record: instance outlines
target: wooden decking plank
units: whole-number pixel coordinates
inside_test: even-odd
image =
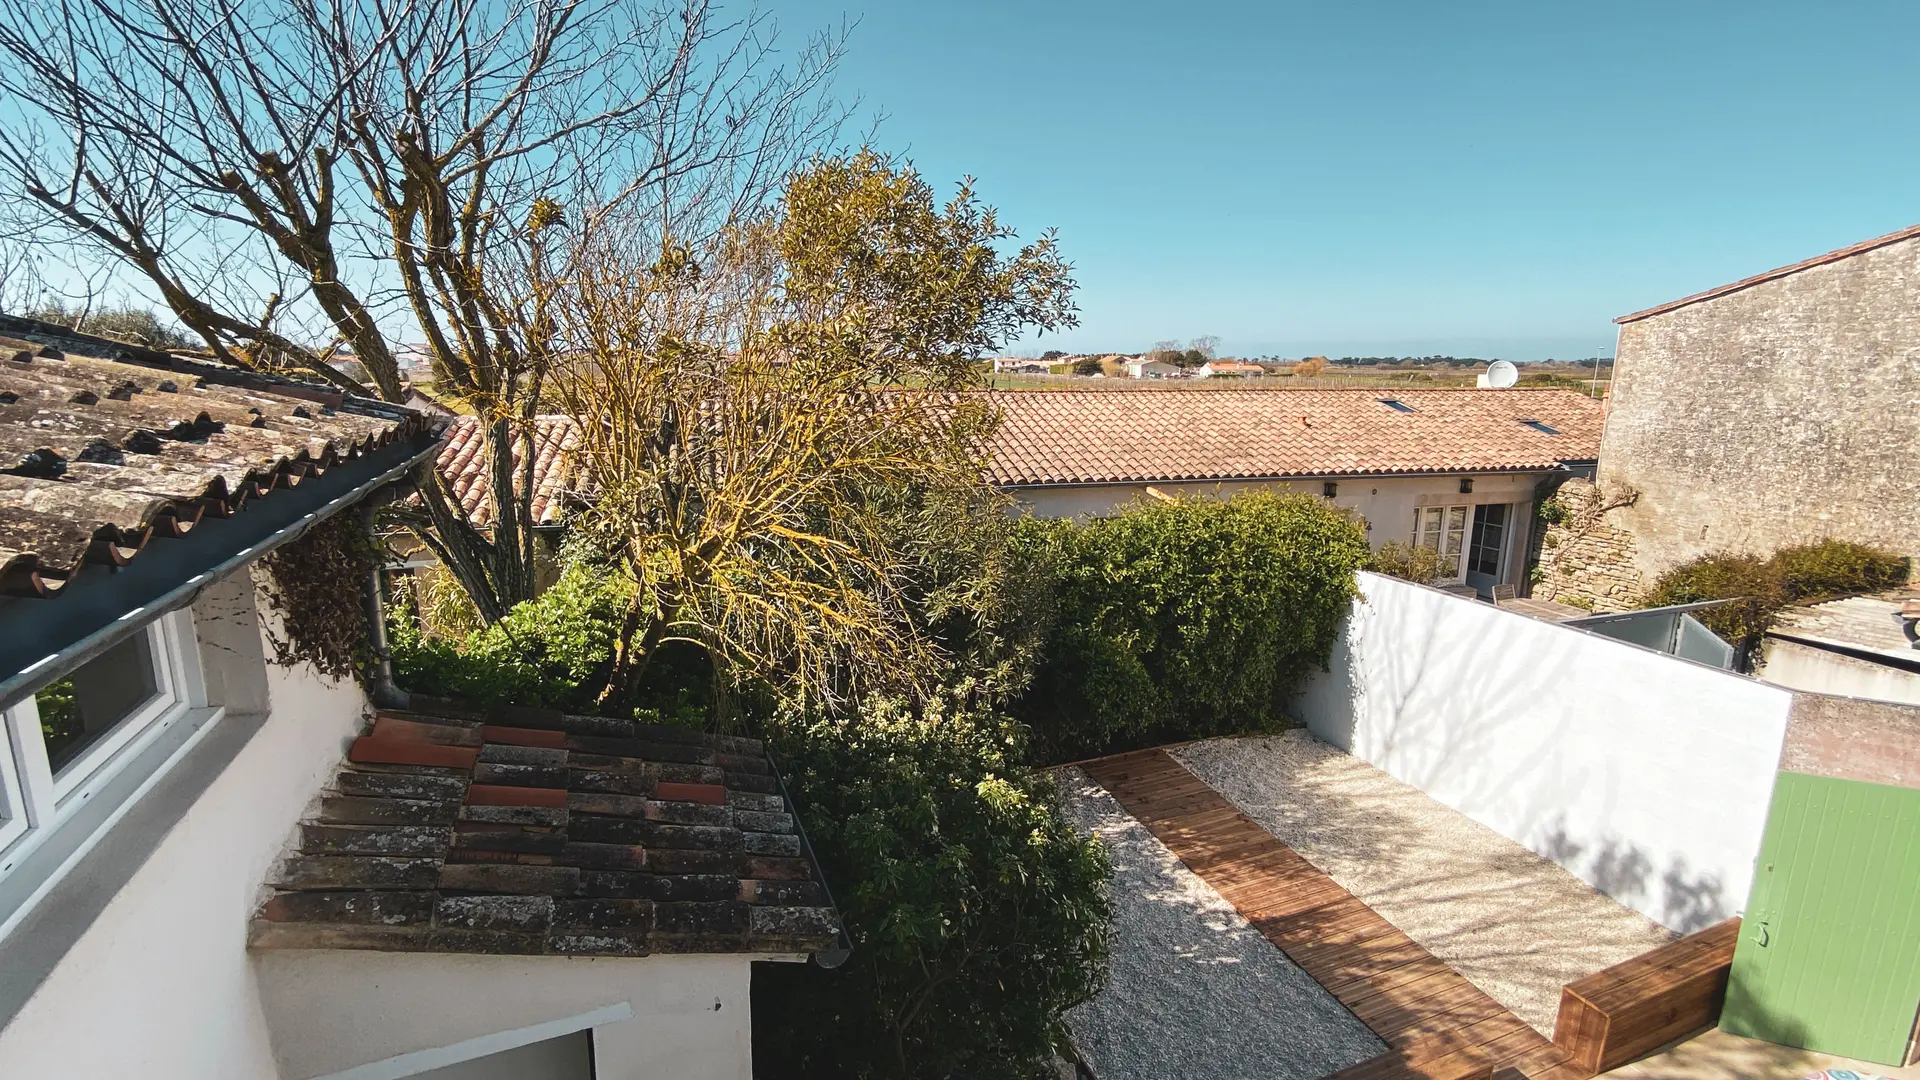
[[[1143,751],[1081,764],[1082,769],[1262,934],[1388,1044],[1389,1052],[1332,1075],[1331,1080],[1485,1080],[1495,1068],[1526,1058],[1549,1070],[1565,1062],[1550,1042],[1258,824],[1164,751]]]

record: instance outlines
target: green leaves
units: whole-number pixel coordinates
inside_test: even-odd
[[[793,796],[855,943],[848,966],[833,972],[788,965],[763,965],[755,977],[756,1071],[783,1077],[1033,1077],[1063,1036],[1062,1013],[1095,993],[1104,980],[1111,916],[1105,893],[1109,870],[1103,847],[1077,834],[1059,813],[1050,776],[1021,769],[1016,759],[1022,743],[1017,726],[995,716],[914,709],[896,700],[878,700],[853,719],[840,721],[790,714],[770,727],[770,740],[787,772]]]
[[[1251,494],[1225,501],[1198,499],[1134,504],[1119,514],[1079,526],[1062,522],[1024,522],[1015,541],[1026,557],[1054,568],[1057,615],[1034,685],[1015,711],[1032,727],[1037,750],[1045,760],[1066,760],[1161,742],[1269,728],[1281,720],[1283,699],[1328,658],[1337,628],[1355,594],[1354,572],[1368,556],[1364,535],[1355,521],[1311,497]]]

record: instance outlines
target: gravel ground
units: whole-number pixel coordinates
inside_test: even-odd
[[[1070,1012],[1068,1022],[1083,1055],[1100,1080],[1311,1080],[1383,1052],[1384,1047],[1356,1018],[1275,948],[1080,769],[1067,767],[1059,772],[1066,811],[1079,828],[1105,841],[1114,865],[1113,897],[1116,919],[1111,980],[1100,996]]]
[[[1387,774],[1299,730],[1275,737],[1218,739],[1181,747],[1174,755],[1252,818],[1535,1029],[1550,1037],[1562,985],[1669,941],[1674,936],[1646,917],[1599,893],[1572,874]]]

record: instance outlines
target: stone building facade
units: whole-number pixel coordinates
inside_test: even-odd
[[[1531,598],[1564,603],[1604,614],[1633,609],[1646,584],[1636,565],[1635,536],[1614,523],[1612,515],[1636,502],[1636,494],[1615,484],[1604,488],[1589,480],[1574,477],[1541,498],[1543,526],[1535,530],[1537,548],[1533,556]]]
[[[1610,523],[1634,536],[1634,561],[1644,580],[1705,551],[1740,550],[1764,555],[1778,548],[1830,537],[1874,544],[1912,557],[1920,553],[1920,236],[1919,226],[1621,318],[1614,384],[1600,452],[1600,480],[1639,492],[1633,504],[1610,512]]]

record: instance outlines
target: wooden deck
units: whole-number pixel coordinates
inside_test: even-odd
[[[1163,750],[1155,749],[1084,762],[1079,766],[1263,934],[1381,1038],[1389,1052],[1331,1075],[1327,1080],[1484,1080],[1497,1070],[1510,1080],[1575,1080],[1593,1075],[1568,1063],[1564,1052],[1242,813]]]

